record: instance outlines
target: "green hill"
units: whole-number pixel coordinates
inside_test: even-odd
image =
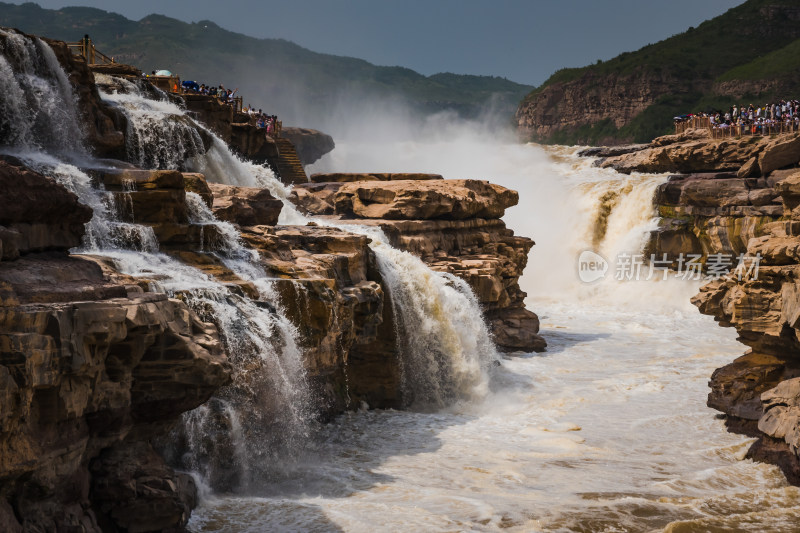
[[[635,141],[644,142],[672,130],[672,116],[713,107],[726,107],[741,99],[763,103],[774,97],[800,97],[796,84],[800,62],[800,0],[749,0],[721,15],[668,39],[587,67],[560,70],[526,96],[516,116],[523,136],[542,142],[587,143]],[[570,101],[586,101],[592,107],[583,119],[570,111],[563,96],[568,96]]]
[[[17,28],[25,32],[61,40],[76,41],[88,33],[98,49],[118,61],[134,65],[147,72],[157,69],[168,69],[186,79],[240,89],[245,101],[296,124],[324,127],[336,109],[339,117],[343,108],[354,107],[374,100],[376,105],[386,98],[407,104],[422,113],[453,109],[465,116],[476,116],[489,101],[497,112],[507,117],[512,116],[519,101],[532,88],[499,77],[441,74],[426,77],[408,68],[376,66],[360,59],[316,53],[283,39],[257,39],[225,30],[210,21],[187,23],[161,15],[150,15],[139,21],[132,21],[120,15],[93,8],[69,7],[58,10],[44,9],[33,3],[18,5],[0,2],[0,25]]]

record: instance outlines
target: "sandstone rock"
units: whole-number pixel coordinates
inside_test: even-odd
[[[746,178],[756,176],[761,172],[758,162],[757,156],[753,156],[744,163],[737,172],[737,178]]]
[[[631,153],[642,150],[649,147],[649,144],[628,144],[630,145],[592,147],[578,151],[578,156],[583,157],[600,157],[602,158],[621,155]]]
[[[296,148],[300,160],[303,165],[310,165],[335,148],[335,144],[331,136],[316,130],[304,128],[288,127],[283,127],[281,135],[289,140]]]
[[[183,190],[185,186],[183,173],[175,170],[157,170],[122,169],[118,170],[107,170],[93,173],[108,191],[143,191],[159,189],[176,189]]]
[[[96,520],[89,501],[99,502],[108,494],[130,494],[116,505],[121,507],[164,510],[182,498],[178,494],[190,490],[190,482],[183,477],[184,490],[152,490],[169,484],[177,476],[161,462],[155,470],[140,464],[127,466],[141,474],[132,475],[141,489],[127,493],[131,477],[117,475],[108,470],[90,470],[86,467],[105,450],[109,454],[122,453],[130,445],[145,446],[147,440],[169,428],[181,413],[200,404],[229,379],[230,371],[213,325],[201,323],[181,301],[167,299],[166,295],[143,295],[135,299],[121,298],[75,303],[28,304],[0,310],[0,381],[10,374],[15,385],[3,405],[3,430],[0,435],[0,472],[6,488],[13,488],[16,497],[9,502],[29,530],[76,530],[96,531],[127,527],[124,516],[111,513],[108,525]],[[189,514],[154,512],[146,519],[156,521],[159,529],[182,526]],[[101,488],[101,495],[90,491],[90,487]]]
[[[800,425],[796,399],[800,374],[800,299],[800,222],[787,219],[796,205],[794,172],[771,179],[745,182],[750,185],[771,186],[783,197],[784,219],[763,224],[759,235],[750,238],[747,247],[747,255],[760,257],[759,270],[741,277],[729,276],[704,286],[693,301],[703,313],[713,315],[722,326],[735,326],[740,341],[752,347],[752,352],[715,372],[710,383],[712,389],[708,404],[730,416],[727,423],[731,430],[758,437],[746,456],[754,459],[777,464],[792,483],[800,483],[800,460],[796,454]]]
[[[335,196],[341,186],[339,183],[325,183],[315,184],[297,184],[293,186],[291,194],[289,198],[300,210],[308,214],[319,215],[333,215],[335,211]]]
[[[693,173],[704,172],[738,171],[748,160],[757,155],[767,142],[766,138],[756,137],[745,137],[738,139],[712,140],[697,140],[652,147],[648,149],[600,160],[598,165],[604,168],[612,168],[623,173],[629,173],[633,171],[654,173],[673,172]]]
[[[800,172],[796,172],[788,176],[775,185],[776,192],[782,197],[785,214],[795,220],[800,220]]]
[[[704,259],[710,254],[722,253],[737,256],[746,251],[750,240],[765,235],[768,226],[782,216],[783,208],[778,205],[779,193],[766,178],[742,178],[730,173],[700,173],[686,175],[670,176],[669,180],[657,188],[654,200],[662,218],[658,229],[653,232],[647,247],[647,253],[661,257],[665,252],[670,260],[677,261],[681,254],[698,254]]]
[[[176,472],[166,465],[161,457],[153,449],[149,443],[134,442],[116,446],[104,451],[92,461],[90,468],[94,480],[91,493],[91,498],[98,513],[100,523],[121,528],[130,532],[146,532],[182,528],[187,524],[192,509],[197,505],[197,489],[190,475]]]
[[[497,185],[475,180],[430,180],[424,181],[359,182],[343,184],[334,197],[336,213],[365,218],[402,219],[429,219],[500,218],[507,207],[516,205],[519,196],[516,192]]]
[[[283,205],[281,201],[273,197],[267,189],[247,187],[236,187],[217,184],[208,184],[213,194],[213,211],[217,218],[237,224],[241,226],[270,225],[276,225]]]
[[[52,179],[4,160],[0,160],[0,189],[4,190],[0,198],[0,225],[5,227],[0,233],[3,259],[12,259],[21,254],[44,250],[67,250],[80,245],[85,230],[84,226],[92,217],[91,209],[79,203],[78,198]]]
[[[206,205],[210,208],[212,207],[214,197],[209,185],[202,174],[196,173],[189,173],[183,172],[184,188],[186,192],[193,192],[201,196]]]
[[[275,141],[266,134],[266,130],[249,123],[232,123],[230,126],[231,133],[230,142],[231,147],[239,154],[245,158],[254,162],[262,164],[271,160],[279,155],[278,147]]]
[[[793,378],[782,381],[775,387],[761,394],[764,412],[758,423],[758,429],[771,437],[784,440],[796,454],[800,443],[800,378]]]
[[[420,181],[436,179],[439,180],[444,178],[438,174],[416,173],[317,173],[310,176],[311,183],[342,183],[368,181]]]
[[[186,93],[181,97],[185,104],[187,110],[195,114],[199,120],[226,142],[230,141],[231,137],[233,118],[233,107],[229,105],[221,103],[217,98],[206,95]]]
[[[662,136],[656,138],[648,145],[651,147],[660,147],[689,141],[710,139],[709,129],[701,128],[698,129],[688,129],[681,133]]]
[[[791,165],[796,165],[800,160],[800,135],[796,134],[791,137],[781,136],[765,145],[759,157],[759,166],[761,174],[765,175],[774,170],[782,168]]]
[[[785,375],[796,375],[800,370],[800,365],[787,365],[787,360],[771,355],[751,352],[738,358],[734,362],[716,370],[712,375],[709,385],[711,389],[708,398],[708,406],[736,418],[753,421],[758,421],[764,413],[762,406],[761,394],[778,384]]]

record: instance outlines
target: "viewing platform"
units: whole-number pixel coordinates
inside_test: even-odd
[[[745,136],[767,136],[800,132],[800,122],[794,119],[786,120],[772,120],[751,124],[718,124],[712,123],[710,117],[692,117],[675,122],[675,134],[680,134],[693,129],[708,129],[711,138],[715,139],[740,137]]]

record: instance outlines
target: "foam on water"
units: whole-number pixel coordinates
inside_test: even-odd
[[[800,515],[800,490],[789,486],[777,468],[742,460],[751,439],[728,433],[705,403],[708,376],[743,352],[733,330],[719,328],[710,317],[701,316],[687,301],[700,284],[679,280],[642,282],[609,280],[599,285],[582,284],[577,276],[576,255],[587,247],[609,255],[622,251],[637,251],[653,221],[652,191],[664,176],[624,176],[591,167],[591,161],[577,158],[573,149],[497,144],[487,148],[485,138],[452,142],[408,143],[398,146],[337,144],[337,149],[315,171],[437,171],[448,177],[488,178],[520,191],[520,206],[506,214],[510,227],[536,240],[522,284],[529,295],[529,307],[540,313],[549,348],[546,354],[504,360],[482,401],[460,404],[434,412],[351,412],[325,428],[313,454],[293,479],[278,483],[257,498],[207,500],[195,514],[190,525],[199,531],[257,531],[265,529],[366,532],[406,530],[533,531],[791,531]],[[595,230],[599,217],[606,218],[604,235],[598,240]],[[604,197],[609,213],[599,212]],[[469,157],[476,153],[493,154],[480,158]]]

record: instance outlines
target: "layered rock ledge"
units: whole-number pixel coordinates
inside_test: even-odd
[[[711,378],[708,405],[724,413],[729,430],[757,437],[746,456],[780,466],[791,483],[800,485],[800,460],[798,454],[800,423],[796,406],[800,400],[800,300],[798,285],[800,271],[800,170],[800,134],[721,140],[705,139],[703,132],[690,130],[684,134],[658,138],[648,145],[598,159],[596,164],[626,172],[685,172],[671,177],[658,188],[654,200],[662,222],[649,241],[648,252],[677,261],[680,255],[697,254],[705,262],[711,254],[722,254],[732,258],[734,266],[740,254],[759,259],[757,272],[750,264],[742,274],[736,272],[705,285],[693,300],[702,313],[714,316],[721,326],[736,328],[740,342],[750,347],[750,351],[730,364],[715,371]]]
[[[800,217],[795,211],[800,202],[800,172],[795,172],[783,180],[776,188],[783,198],[784,219],[766,225],[763,236],[751,238],[747,245],[747,254],[761,254],[759,272],[743,277],[734,276],[708,283],[693,300],[702,313],[714,316],[722,326],[735,327],[740,341],[750,347],[750,351],[732,363],[716,371],[710,380],[709,406],[726,413],[728,427],[735,431],[759,437],[748,453],[749,457],[779,465],[791,483],[800,485],[800,460],[797,455],[800,444],[800,420],[797,409],[800,398]]]
[[[519,278],[527,263],[528,252],[534,244],[532,240],[514,235],[500,219],[506,208],[517,204],[518,193],[500,186],[477,180],[443,180],[437,175],[429,175],[333,174],[312,176],[313,184],[295,186],[292,199],[299,207],[309,213],[353,220],[359,224],[379,226],[389,238],[392,245],[417,255],[433,269],[453,274],[467,281],[480,301],[498,346],[503,351],[543,351],[547,343],[538,335],[539,323],[535,314],[524,307],[525,293],[519,288]]]
[[[173,471],[153,449],[149,440],[168,431],[182,413],[199,406],[229,380],[230,368],[213,324],[203,322],[182,302],[160,294],[144,294],[139,286],[110,279],[91,257],[69,256],[67,250],[79,244],[91,211],[77,203],[77,198],[47,177],[0,162],[0,183],[8,209],[0,210],[0,233],[5,251],[0,266],[0,514],[2,531],[130,530],[147,531],[183,527],[196,503],[196,488],[190,476]]]

